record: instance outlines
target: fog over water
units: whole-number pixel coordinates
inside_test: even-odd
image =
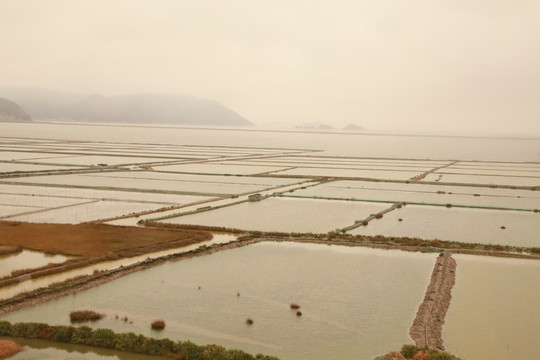
[[[447,2],[342,0],[331,2],[301,0],[292,2],[279,0],[268,2],[245,0],[220,1],[126,0],[67,1],[1,0],[0,5],[0,78],[2,87],[43,88],[84,94],[101,93],[107,95],[146,93],[182,94],[217,100],[257,125],[293,127],[303,123],[325,123],[339,129],[352,122],[371,130],[390,130],[479,134],[516,134],[534,136],[540,133],[538,100],[540,96],[540,48],[536,45],[540,34],[540,2],[524,0],[518,2],[476,0]]]

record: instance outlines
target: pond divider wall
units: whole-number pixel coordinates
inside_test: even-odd
[[[445,320],[445,316],[450,304],[451,298],[451,291],[455,283],[456,260],[451,257],[451,253],[443,251],[437,258],[432,274],[430,283],[427,288],[425,296],[423,301],[420,305],[415,319],[409,333],[411,337],[415,342],[418,347],[438,348],[444,350],[442,335],[442,327]]]

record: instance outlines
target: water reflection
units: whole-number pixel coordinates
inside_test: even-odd
[[[145,360],[155,360],[156,356],[150,356],[117,351],[86,346],[52,342],[34,339],[8,338],[1,337],[0,339],[6,339],[14,341],[24,346],[25,350],[9,358],[15,360],[59,360],[57,359],[70,360],[134,360],[138,359]]]
[[[63,256],[65,255],[51,254],[28,250],[24,250],[17,253],[6,255],[0,257],[0,277],[10,275],[12,271],[31,268],[37,268],[52,263],[62,263],[71,257]]]

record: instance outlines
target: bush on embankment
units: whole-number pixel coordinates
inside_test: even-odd
[[[18,323],[12,324],[7,321],[0,321],[0,336],[9,336],[22,338],[41,339],[52,341],[68,343],[79,345],[86,345],[142,354],[163,356],[176,359],[195,360],[280,360],[275,357],[258,354],[254,356],[236,348],[228,350],[218,345],[211,345],[199,346],[189,341],[175,342],[167,338],[161,339],[156,339],[133,333],[116,333],[109,329],[93,329],[87,326],[78,327],[59,325],[50,325],[42,323]]]
[[[458,358],[446,352],[436,349],[432,349],[420,348],[415,345],[410,344],[406,344],[401,347],[400,354],[403,356],[402,359],[408,359],[431,360],[459,360]]]

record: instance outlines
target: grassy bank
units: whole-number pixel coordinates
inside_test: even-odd
[[[167,358],[187,360],[280,360],[276,357],[259,354],[254,356],[241,350],[235,349],[227,349],[218,345],[207,345],[201,346],[188,341],[174,341],[167,338],[157,339],[131,333],[116,333],[109,329],[92,329],[86,326],[77,327],[60,325],[50,325],[42,323],[18,323],[12,324],[7,321],[0,321],[0,336],[8,336],[16,338],[41,339],[49,341],[97,347],[141,354],[161,356]]]

